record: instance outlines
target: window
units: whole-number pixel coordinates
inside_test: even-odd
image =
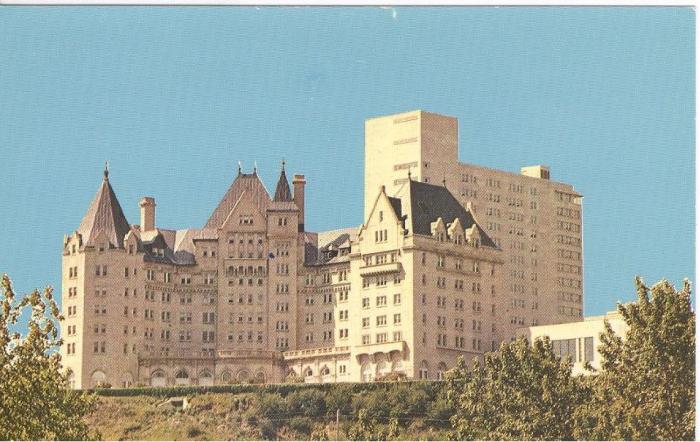
[[[401,295],[399,294],[394,294],[393,297],[393,301],[394,305],[398,305],[401,304]]]
[[[401,315],[397,313],[398,314],[394,314],[393,321],[394,324],[400,324],[401,322]]]
[[[376,336],[376,342],[379,343],[383,343],[387,342],[387,333],[378,333]]]
[[[369,308],[370,306],[370,299],[366,297],[362,299],[362,308]]]
[[[380,315],[382,316],[377,316],[376,321],[376,325],[379,326],[385,326],[387,322],[386,321],[386,315]]]
[[[364,328],[368,328],[370,324],[370,318],[368,317],[364,317],[366,318],[362,318],[362,327]]]
[[[370,344],[370,335],[366,334],[364,335],[362,335],[362,343],[363,345],[367,345]]]
[[[387,305],[387,301],[386,296],[378,296],[376,299],[376,304],[378,307],[382,307]]]
[[[592,362],[594,358],[594,352],[593,337],[587,337],[585,338],[584,339],[584,362]]]

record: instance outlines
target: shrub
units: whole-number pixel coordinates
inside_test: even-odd
[[[314,389],[306,389],[290,393],[287,398],[288,409],[288,413],[292,415],[302,415],[308,417],[322,417],[325,413],[326,407],[325,396],[324,392]]]
[[[201,435],[202,433],[201,429],[195,425],[190,425],[186,430],[186,436],[189,438],[193,438]]]
[[[290,420],[288,425],[290,429],[291,429],[297,433],[297,435],[303,436],[303,439],[307,439],[311,431],[312,423],[310,419],[306,417],[295,416]]]

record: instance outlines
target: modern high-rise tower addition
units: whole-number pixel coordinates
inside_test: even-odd
[[[571,185],[552,181],[549,168],[542,165],[523,167],[520,174],[512,173],[460,162],[458,154],[458,122],[456,118],[418,110],[409,112],[369,119],[365,122],[365,217],[371,208],[373,195],[368,190],[384,184],[389,196],[401,195],[406,189],[409,178],[420,182],[446,186],[463,205],[470,205],[478,221],[504,252],[503,293],[498,294],[507,300],[506,316],[508,334],[513,335],[517,327],[576,321],[582,319],[583,307],[582,197]]]

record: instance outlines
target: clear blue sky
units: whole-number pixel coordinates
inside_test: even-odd
[[[633,277],[640,273],[649,283],[665,276],[677,284],[686,276],[694,280],[694,68],[694,11],[690,8],[413,8],[78,7],[0,7],[0,202],[1,271],[10,274],[20,292],[50,283],[59,288],[62,236],[76,229],[100,183],[104,160],[109,160],[113,185],[130,223],[138,223],[138,199],[145,194],[156,197],[158,224],[166,228],[201,227],[234,177],[239,159],[250,170],[255,159],[268,190],[273,188],[281,158],[287,158],[289,171],[307,174],[307,227],[316,231],[360,224],[363,210],[363,126],[365,118],[419,108],[459,117],[461,161],[512,171],[529,164],[550,164],[553,179],[570,183],[584,195],[585,314],[597,314],[613,309],[616,301],[634,299]]]

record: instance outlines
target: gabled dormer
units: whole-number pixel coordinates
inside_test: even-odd
[[[382,245],[386,244],[388,248],[395,248],[400,246],[400,240],[405,236],[404,222],[405,218],[401,215],[401,201],[397,198],[388,197],[384,186],[382,186],[366,221],[361,227],[359,233],[359,240],[372,244]]]
[[[222,224],[221,229],[225,231],[261,231],[266,229],[266,217],[261,210],[257,200],[257,196],[255,192],[251,190],[244,190],[240,195]]]
[[[444,222],[441,217],[438,217],[436,221],[432,222],[430,225],[431,231],[431,235],[438,241],[442,242],[447,240],[447,228]]]
[[[455,220],[448,225],[447,232],[448,239],[455,244],[461,245],[464,241],[464,236],[465,234],[464,229],[459,218],[455,218]]]
[[[124,238],[124,247],[128,254],[137,254],[140,250],[139,244],[140,244],[139,238],[137,236],[134,231],[130,231]]]

